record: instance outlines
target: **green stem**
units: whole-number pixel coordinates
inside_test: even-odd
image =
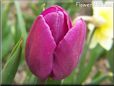
[[[61,80],[54,80],[50,78],[48,78],[46,82],[46,85],[60,85],[61,84]]]
[[[47,1],[45,0],[44,1],[44,11],[46,9],[47,5]]]
[[[86,56],[86,55],[88,51],[89,46],[91,42],[93,35],[95,31],[95,29],[94,29],[88,38],[85,45],[83,54],[82,55],[82,59],[81,57],[79,68],[80,70],[83,69]]]
[[[38,79],[39,84],[41,85],[45,85],[47,80],[40,80]]]

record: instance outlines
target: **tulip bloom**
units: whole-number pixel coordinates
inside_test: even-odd
[[[28,65],[33,74],[40,78],[38,79],[44,80],[50,77],[56,80],[60,80],[70,75],[74,68],[76,67],[83,48],[85,36],[86,34],[86,27],[85,22],[81,19],[77,20],[77,21],[74,27],[72,26],[71,21],[67,13],[64,9],[59,6],[55,5],[47,9],[41,13],[42,14],[38,16],[34,22],[31,28],[31,30],[28,36],[26,44],[26,52],[25,50],[26,60]]]

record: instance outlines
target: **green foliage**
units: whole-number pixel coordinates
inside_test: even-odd
[[[32,74],[31,72],[27,71],[26,74],[27,72],[27,76],[24,81],[24,84],[34,84],[34,85],[39,83],[37,77]]]
[[[101,54],[103,51],[103,49],[101,47],[97,46],[96,48],[91,51],[90,58],[88,63],[85,67],[82,68],[84,69],[80,70],[79,75],[78,77],[77,75],[77,79],[76,83],[82,84],[80,83],[84,82],[84,79],[85,81],[91,71],[92,68],[94,64],[97,59]],[[84,66],[84,63],[83,65]]]

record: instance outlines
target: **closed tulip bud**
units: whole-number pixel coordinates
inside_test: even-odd
[[[26,61],[32,73],[36,75],[39,79],[44,80],[50,77],[56,80],[60,80],[63,79],[69,75],[70,75],[77,65],[78,62],[84,45],[84,42],[86,34],[86,27],[85,22],[81,19],[79,19],[77,20],[75,25],[73,27],[70,18],[65,10],[59,6],[55,5],[43,11],[35,20],[32,26],[27,39],[26,46],[25,54],[26,58]]]

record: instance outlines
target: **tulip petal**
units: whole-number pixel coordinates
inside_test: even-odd
[[[49,27],[45,21],[42,15],[40,15],[40,17],[39,15],[33,24],[32,29],[33,30],[31,30],[27,40],[26,47],[26,59],[27,63],[29,66],[29,67],[33,73],[41,79],[46,79],[49,75],[52,70],[52,66],[53,56],[54,50],[56,46],[56,42],[55,44],[54,39],[51,32]]]
[[[72,25],[71,20],[68,14],[64,9],[59,6],[56,5],[57,8],[64,13],[65,19],[66,22],[67,20],[68,29],[71,29]]]
[[[68,14],[64,9],[57,5],[53,5],[55,6],[51,6],[51,7],[46,9],[46,10],[41,13],[43,16],[47,15],[48,13],[60,11],[64,13],[65,18],[64,19],[67,23],[68,28],[69,30],[72,26],[71,20]]]
[[[46,22],[49,26],[51,30],[53,36],[55,40],[56,44],[58,44],[60,40],[62,40],[66,33],[67,33],[68,29],[66,22],[65,20],[64,22],[64,14],[60,11],[56,12],[53,12],[49,13],[46,15],[44,17],[46,21]]]
[[[61,41],[60,42],[58,46],[55,51],[54,55],[53,64],[53,70],[51,74],[51,76],[52,78],[57,80],[62,79],[68,76],[76,66],[79,60],[79,58],[81,54],[83,48],[86,32],[86,27],[84,22],[81,18],[80,20],[77,20],[76,25],[68,31],[68,32],[65,36],[63,40]]]

